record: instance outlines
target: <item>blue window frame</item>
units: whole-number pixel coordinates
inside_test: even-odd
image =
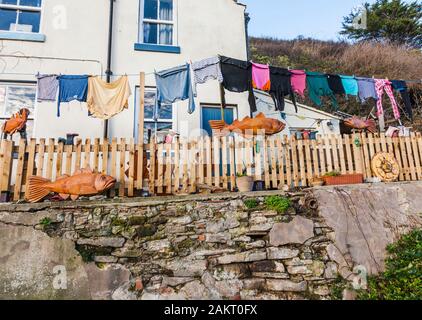
[[[42,0],[0,0],[0,31],[6,32],[25,33],[33,33],[37,34],[40,32]]]

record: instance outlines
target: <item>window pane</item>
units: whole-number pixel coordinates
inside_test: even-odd
[[[160,19],[163,20],[172,21],[173,19],[173,0],[160,0]]]
[[[155,133],[155,128],[156,124],[152,122],[146,122],[144,125],[144,143],[149,143],[149,142],[151,138]],[[158,132],[172,129],[172,123],[157,123],[157,126]]]
[[[8,4],[15,5],[17,4],[17,0],[0,0],[0,4]]]
[[[8,86],[8,98],[6,104],[5,116],[10,116],[18,111],[23,108],[28,108],[32,115],[34,111],[36,92],[36,87],[30,87]]]
[[[148,23],[144,23],[144,37],[143,42],[146,43],[157,44],[157,40],[158,26],[157,24]]]
[[[41,16],[40,12],[22,11],[19,12],[19,17],[18,21],[19,25],[17,27],[17,31],[30,32],[37,33],[39,32],[40,20],[40,16]]]
[[[16,10],[0,9],[0,30],[4,30],[8,31],[13,30],[13,28],[16,22],[16,18],[17,12]]]
[[[41,7],[42,1],[43,0],[20,0],[20,5],[25,6],[37,7]]]
[[[145,94],[145,108],[144,115],[145,119],[153,119],[153,112],[155,104],[155,99],[156,93],[153,91],[146,91]],[[172,111],[172,105],[162,105],[159,111],[159,119],[162,120],[172,120],[173,116]]]
[[[151,19],[157,19],[158,17],[158,0],[144,0],[144,18]]]
[[[160,24],[160,39],[159,44],[168,45],[172,45],[173,43],[173,26],[171,25]]]
[[[6,95],[6,87],[4,86],[0,86],[0,115],[3,114],[4,110],[4,107]]]

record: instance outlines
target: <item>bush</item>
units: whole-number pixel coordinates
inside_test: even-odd
[[[290,199],[284,197],[278,196],[270,196],[265,199],[265,205],[268,209],[276,211],[281,214],[286,212],[291,206],[291,202]]]
[[[256,199],[248,199],[244,201],[245,206],[249,209],[254,209],[258,207],[259,203]]]
[[[386,261],[386,271],[381,275],[368,278],[368,289],[365,291],[359,291],[358,298],[362,300],[422,300],[422,229],[414,231],[408,235],[403,236],[398,242],[387,247],[389,257]]]

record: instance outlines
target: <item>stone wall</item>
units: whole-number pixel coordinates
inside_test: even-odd
[[[374,272],[380,271],[385,254],[384,244],[394,241],[403,232],[422,225],[422,218],[416,213],[418,206],[405,205],[412,202],[407,198],[417,196],[416,187],[422,190],[422,185],[418,184],[409,187],[379,188],[366,194],[371,203],[383,198],[385,190],[392,202],[390,207],[380,209],[373,204],[365,208],[361,200],[363,190],[370,190],[366,186],[337,189],[327,188],[282,195],[290,198],[292,205],[284,214],[268,210],[264,204],[265,197],[282,193],[276,192],[151,199],[136,199],[107,202],[103,201],[4,205],[0,205],[0,298],[109,299],[330,299],[339,275],[351,281],[354,266],[362,264]],[[65,268],[65,288],[57,289],[58,266]],[[252,210],[245,207],[245,199],[256,199],[259,205]],[[359,208],[347,202],[348,196],[361,202]],[[396,198],[400,200],[397,207],[392,205]],[[363,244],[368,248],[369,260]],[[380,269],[372,270],[374,263]]]

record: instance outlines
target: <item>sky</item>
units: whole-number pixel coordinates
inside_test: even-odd
[[[342,28],[343,17],[348,15],[354,7],[358,6],[365,2],[373,3],[376,0],[270,0],[241,0],[241,2],[247,5],[251,19],[249,27],[249,34],[252,36],[268,36],[283,39],[293,39],[300,35],[314,38],[322,40],[336,40],[340,37],[339,33]]]

